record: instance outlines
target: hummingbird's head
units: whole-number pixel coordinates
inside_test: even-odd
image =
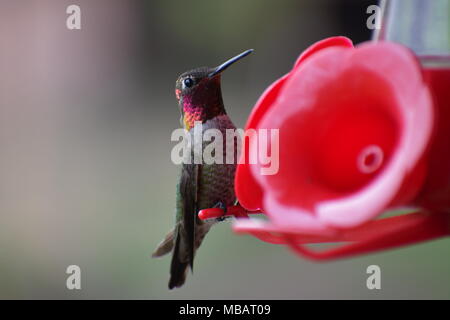
[[[220,79],[221,73],[232,64],[251,53],[254,49],[250,49],[229,60],[215,68],[203,67],[198,68],[185,72],[178,77],[176,84],[175,93],[180,107],[182,123],[187,130],[193,127],[195,121],[200,121],[204,122],[217,116],[226,113],[224,107],[222,99]]]

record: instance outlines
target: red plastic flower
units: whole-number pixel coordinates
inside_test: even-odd
[[[261,164],[240,164],[237,170],[235,188],[240,203],[244,209],[234,208],[234,212],[242,217],[244,211],[263,211],[270,220],[240,219],[234,225],[236,232],[247,232],[272,243],[286,243],[299,253],[320,259],[370,251],[423,240],[447,234],[449,230],[448,215],[430,214],[425,210],[433,207],[433,184],[450,186],[447,171],[443,180],[429,164],[430,147],[436,123],[432,99],[417,60],[411,51],[400,45],[386,42],[369,42],[354,48],[350,40],[343,37],[333,37],[314,44],[299,57],[292,71],[271,85],[258,101],[245,129],[279,129],[279,173],[272,175],[261,175]],[[303,247],[303,243],[355,241],[353,245],[318,254]],[[422,204],[417,213],[379,220],[372,220],[391,208]],[[439,212],[445,211],[442,203],[449,204],[450,192],[440,192]],[[257,148],[250,142],[247,152],[253,152]],[[448,145],[448,133],[440,144]],[[428,171],[432,172],[433,180],[426,175]],[[450,151],[443,151],[448,156]]]

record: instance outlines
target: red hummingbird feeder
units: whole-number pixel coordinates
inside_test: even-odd
[[[215,218],[224,215],[233,215],[238,218],[232,226],[236,233],[252,235],[266,242],[285,245],[301,256],[316,260],[327,260],[352,256],[409,245],[450,235],[450,89],[450,35],[445,26],[448,19],[449,5],[446,1],[426,2],[389,1],[383,9],[383,23],[372,41],[353,46],[351,40],[344,37],[333,37],[315,43],[301,54],[291,71],[273,83],[262,95],[256,104],[247,122],[246,129],[279,129],[279,172],[273,175],[260,175],[261,164],[238,164],[234,188],[240,205],[228,208],[226,214],[219,208],[203,210],[198,214],[201,219]],[[320,251],[313,250],[307,245],[314,243],[340,243],[337,247]],[[263,213],[268,219],[249,218],[253,213]],[[249,142],[242,153],[255,150]],[[403,15],[406,5],[413,16]]]

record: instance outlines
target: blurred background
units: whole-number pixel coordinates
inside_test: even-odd
[[[450,298],[450,241],[442,240],[369,256],[321,264],[297,258],[283,247],[261,242],[251,237],[233,235],[228,221],[215,225],[196,256],[195,275],[189,275],[186,286],[170,292],[167,287],[170,258],[150,259],[151,252],[173,224],[176,180],[179,168],[170,162],[171,132],[179,126],[179,113],[174,94],[174,82],[179,74],[190,68],[205,65],[213,67],[247,48],[255,48],[255,53],[223,74],[223,96],[228,112],[238,127],[243,127],[256,100],[268,85],[288,71],[301,51],[314,42],[332,35],[346,35],[356,43],[370,39],[371,31],[366,28],[367,7],[378,1],[294,0],[163,1],[125,0],[36,0],[22,1],[0,0],[0,298],[123,299],[249,299]],[[366,267],[372,264],[380,265],[382,272],[382,289],[369,291],[366,287]],[[66,290],[66,267],[72,264],[81,266],[82,290]],[[81,6],[81,30],[68,30],[66,9],[71,3]]]

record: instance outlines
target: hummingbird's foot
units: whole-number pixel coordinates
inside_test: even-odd
[[[228,216],[227,215],[227,207],[223,202],[219,201],[213,208],[219,208],[223,211],[223,215],[219,217],[216,218],[216,220],[220,222],[225,220]]]

